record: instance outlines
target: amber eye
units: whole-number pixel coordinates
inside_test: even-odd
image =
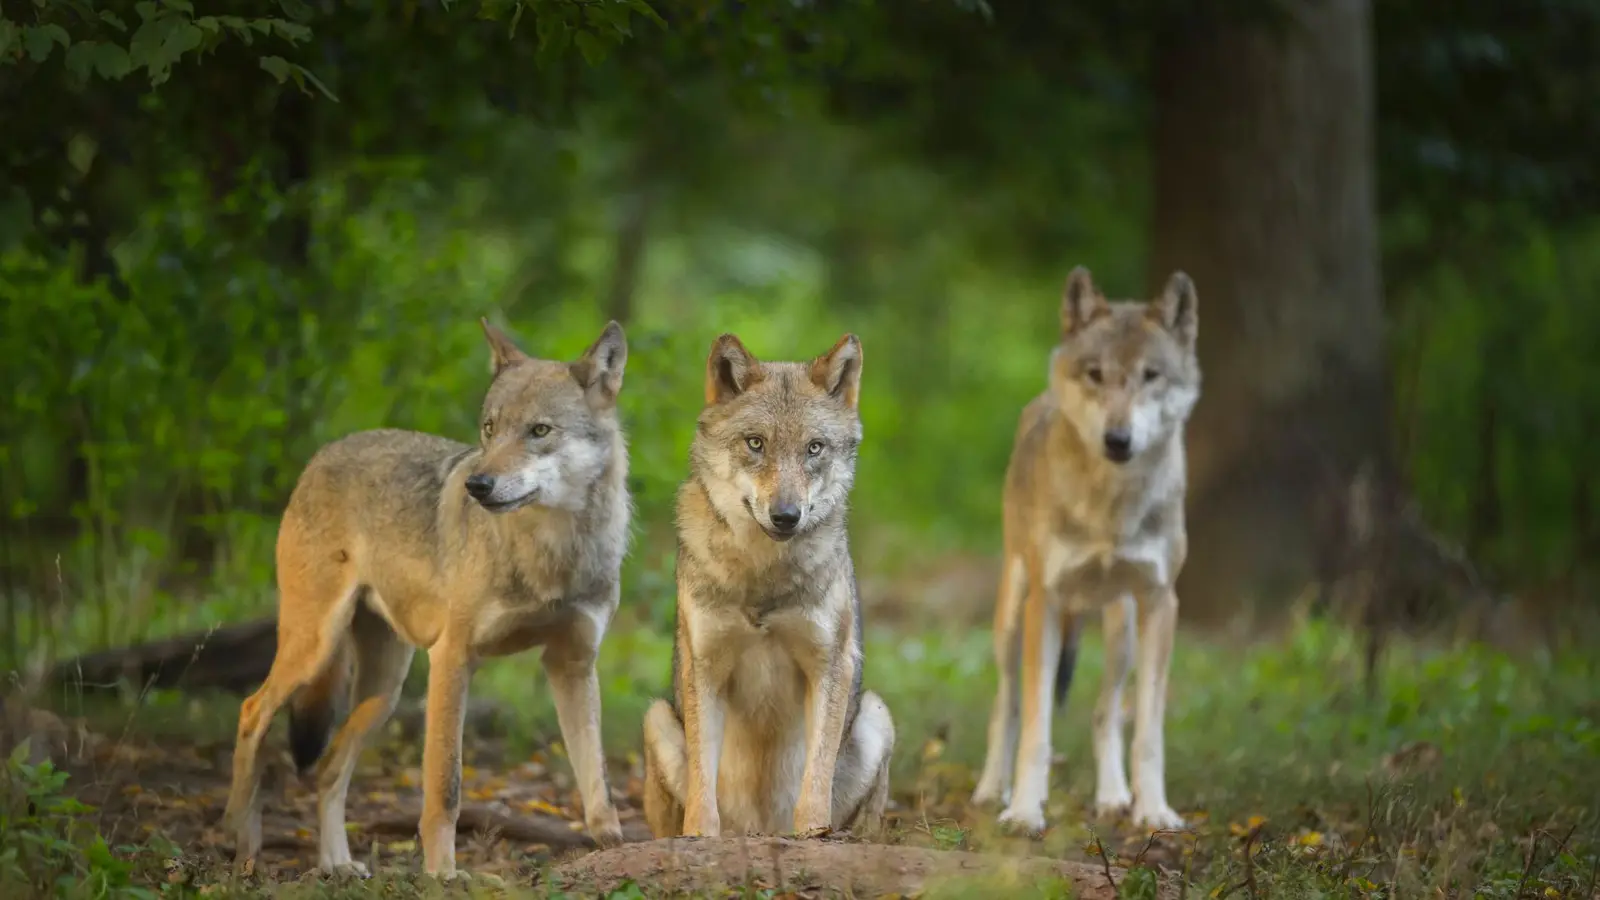
[[[1147,367],[1143,371],[1143,379],[1145,383],[1151,383],[1158,379],[1161,375],[1160,371],[1154,368]]]
[[[758,436],[750,436],[745,439],[746,444],[753,452],[761,452],[764,447],[764,440]]]
[[[807,449],[810,456],[817,456],[824,450],[825,446],[821,440],[813,440],[808,445]]]
[[[482,425],[482,429],[483,437],[486,439],[492,438],[494,431],[494,421],[491,419],[485,419]]]
[[[542,438],[550,434],[552,429],[550,425],[543,423],[537,423],[530,430],[531,435],[536,438]]]
[[[1099,384],[1103,383],[1103,370],[1098,366],[1091,366],[1086,370],[1086,374],[1090,381],[1095,384]]]

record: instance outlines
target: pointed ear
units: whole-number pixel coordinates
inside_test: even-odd
[[[491,350],[491,374],[497,375],[507,367],[527,360],[529,357],[515,345],[511,338],[494,326],[484,317],[480,321]]]
[[[1178,340],[1186,345],[1193,345],[1197,339],[1198,325],[1198,298],[1194,284],[1187,274],[1180,270],[1172,273],[1160,297],[1149,305],[1149,314],[1171,332]]]
[[[1099,316],[1109,312],[1109,308],[1104,297],[1095,286],[1089,271],[1085,266],[1077,266],[1070,273],[1064,289],[1060,315],[1062,335],[1069,335],[1085,326]]]
[[[708,358],[705,391],[706,405],[711,406],[726,402],[738,396],[760,381],[762,375],[760,363],[744,346],[737,337],[731,334],[724,334],[715,339]]]
[[[827,354],[812,361],[810,368],[810,377],[813,382],[833,396],[842,400],[851,409],[857,408],[863,356],[860,341],[854,334],[845,334]]]
[[[615,321],[610,321],[597,339],[576,362],[572,363],[569,368],[574,378],[584,389],[591,401],[604,405],[614,404],[622,385],[628,350],[623,328]]]

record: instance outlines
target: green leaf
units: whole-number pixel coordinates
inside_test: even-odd
[[[579,31],[573,35],[573,41],[588,64],[594,65],[604,59],[606,52],[604,44],[593,34],[587,31]]]
[[[291,64],[282,57],[274,56],[267,56],[260,59],[259,63],[261,68],[270,74],[281,84],[289,78],[291,70]]]
[[[305,83],[308,81],[319,91],[330,100],[334,102],[339,102],[337,96],[312,72],[304,67],[291,63],[292,73],[298,85],[305,91]]]
[[[99,18],[105,23],[118,32],[125,31],[127,27],[123,19],[111,11],[100,11]]]
[[[70,39],[65,29],[58,25],[50,24],[42,26],[23,26],[23,41],[28,54],[33,62],[42,62],[48,57],[54,45],[58,44],[64,48],[69,46]]]
[[[96,52],[101,45],[95,41],[82,41],[68,49],[65,60],[65,64],[68,70],[73,76],[81,81],[87,81],[95,70],[94,61]]]
[[[183,55],[199,47],[204,39],[203,31],[182,15],[170,14],[147,20],[135,33],[127,50],[132,67],[142,67],[149,71],[152,86],[165,82],[170,73],[170,69]]]
[[[273,30],[281,37],[293,43],[300,43],[310,38],[311,30],[306,26],[278,19],[267,20]]]
[[[69,70],[80,79],[86,79],[93,73],[107,79],[118,80],[133,69],[127,51],[119,45],[92,41],[83,41],[68,49],[66,64]]]
[[[627,0],[627,6],[644,17],[652,21],[659,26],[666,27],[666,22],[649,4],[646,0]]]
[[[9,761],[11,765],[19,768],[25,768],[30,750],[32,736],[31,735],[22,739],[14,748],[9,757]]]

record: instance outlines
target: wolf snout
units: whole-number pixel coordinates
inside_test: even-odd
[[[481,502],[489,498],[494,492],[496,485],[496,479],[492,476],[481,474],[474,474],[465,479],[465,489],[473,498]]]
[[[1132,455],[1132,435],[1130,430],[1125,428],[1109,428],[1105,431],[1103,439],[1104,451],[1107,458],[1114,462],[1120,463],[1128,461]]]
[[[786,534],[793,533],[800,523],[801,517],[801,512],[797,504],[789,502],[779,502],[769,508],[769,518],[775,531]]]

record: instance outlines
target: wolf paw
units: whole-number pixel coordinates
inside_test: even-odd
[[[587,830],[600,849],[606,849],[618,846],[623,842],[623,835],[618,816],[615,810],[609,808],[589,818],[586,824]]]
[[[1135,827],[1157,830],[1175,830],[1185,828],[1185,823],[1182,817],[1166,804],[1162,803],[1145,806],[1135,806],[1133,820]]]
[[[371,877],[370,871],[364,863],[352,861],[328,866],[320,866],[313,871],[318,876],[341,880],[367,879]]]
[[[1047,829],[1042,808],[1020,808],[1014,803],[999,815],[998,820],[1002,828],[1011,833],[1035,837],[1041,835]]]
[[[802,840],[811,840],[824,838],[834,834],[834,830],[830,827],[826,826],[819,826],[805,829],[794,833],[794,838]]]
[[[478,886],[501,888],[505,886],[505,880],[497,876],[486,873],[473,873],[464,869],[457,868],[448,872],[436,873],[429,873],[429,876],[445,884],[470,884]]]
[[[1095,813],[1097,817],[1109,819],[1121,818],[1129,813],[1133,804],[1133,798],[1129,789],[1125,786],[1110,788],[1097,790],[1095,805]]]

